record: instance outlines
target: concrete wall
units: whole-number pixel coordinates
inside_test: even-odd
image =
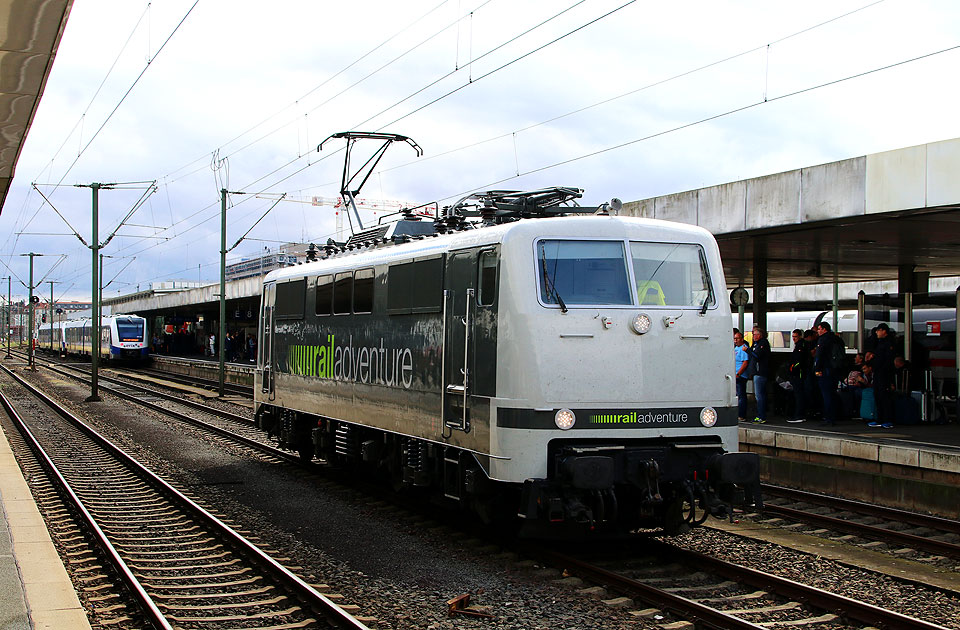
[[[718,235],[757,229],[783,226],[960,203],[960,139],[944,141],[859,157],[711,187],[625,203],[624,215],[669,220],[699,225]]]
[[[133,296],[129,300],[113,301],[112,308],[115,312],[134,313],[140,313],[163,309],[182,307],[192,307],[204,304],[219,303],[219,283],[198,288],[180,291],[155,293],[147,295],[142,292]],[[226,300],[247,298],[260,296],[262,292],[262,278],[254,277],[225,283]]]
[[[908,510],[926,512],[949,518],[960,518],[960,454],[938,449],[929,445],[906,446],[871,442],[844,435],[830,436],[740,428],[740,450],[759,453],[761,461],[761,479],[768,483],[815,492],[821,492]]]

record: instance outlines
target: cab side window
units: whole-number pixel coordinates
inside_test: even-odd
[[[496,291],[497,269],[498,260],[496,251],[492,250],[482,251],[479,257],[478,266],[478,290],[477,295],[478,303],[483,306],[488,306],[493,305],[496,299]]]
[[[329,275],[322,275],[317,278],[315,297],[315,311],[317,315],[324,316],[333,315],[333,276]]]

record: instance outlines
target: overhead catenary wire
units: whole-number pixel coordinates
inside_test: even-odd
[[[449,195],[438,200],[442,201],[458,199],[464,196],[519,177],[533,174],[613,151],[645,141],[726,117],[768,104],[849,81],[960,49],[960,44],[958,44],[928,53],[833,80],[810,86],[777,96],[763,99],[718,113],[687,123],[584,154],[555,162],[525,171],[519,174],[500,179],[475,188]]]
[[[520,172],[519,174],[507,177],[439,198],[438,202],[459,199],[471,193],[489,188],[517,178],[550,169],[636,144],[752,109],[806,93],[894,68],[960,49],[960,45],[955,45],[935,51],[829,81],[810,86],[784,94],[757,101],[708,116],[700,119],[628,141],[570,158]],[[157,245],[149,245],[145,250]]]
[[[643,138],[639,138],[629,142],[614,146],[606,148],[596,152],[586,153],[580,156],[577,156],[570,159],[561,161],[548,165],[543,165],[533,169],[521,171],[518,165],[517,172],[517,176],[521,176],[526,175],[548,169],[557,166],[588,157],[601,153],[614,150],[634,143],[643,141],[643,140],[648,138],[647,136]],[[666,130],[654,135],[648,136],[651,138],[656,137],[665,133],[668,133],[672,130]],[[206,211],[207,207],[199,211],[191,216],[196,216]],[[702,122],[709,121],[715,117],[710,117],[697,122]],[[685,125],[683,126],[677,127],[674,129],[680,129],[685,128],[690,125]],[[736,111],[741,111],[738,109],[736,110],[731,110],[727,113],[736,113]],[[545,121],[540,123],[535,123],[538,125],[546,124],[546,123],[551,121]],[[430,159],[435,157],[439,157],[439,153],[437,156],[431,156],[426,159]],[[785,98],[787,95],[782,95],[776,98]],[[285,178],[280,181],[281,183],[289,178]],[[596,106],[595,104],[583,109]],[[807,89],[816,89],[814,86]],[[573,112],[563,115],[572,115]],[[555,120],[560,117],[556,117],[550,120]],[[500,181],[506,181],[511,178],[508,178]],[[525,129],[532,127],[533,126],[529,126],[524,128]],[[155,244],[150,246],[153,247],[157,245]],[[854,77],[849,77],[846,79],[853,78]],[[476,190],[483,187],[473,189]],[[384,169],[387,170],[393,170],[391,169]],[[838,20],[839,18],[833,18]],[[516,133],[515,131],[510,133]],[[447,154],[450,152],[444,152]],[[755,106],[756,104],[750,105]],[[857,10],[862,10],[861,8]],[[581,109],[577,111],[582,111]],[[692,124],[697,124],[696,122]],[[393,168],[398,168],[397,166]],[[210,218],[215,218],[214,216]],[[877,4],[879,3],[872,3]],[[874,5],[867,5],[872,6]],[[746,107],[749,108],[750,106]],[[207,220],[203,221],[206,222]],[[169,198],[168,201],[169,204]]]
[[[390,123],[380,126],[377,131],[382,130],[414,114],[443,100],[465,88],[470,87],[482,80],[542,50],[563,40],[567,37],[588,27],[636,2],[638,0],[628,0],[627,2],[597,17],[558,37],[527,52],[476,78],[470,79],[464,84],[407,113]],[[245,188],[252,186],[275,174],[300,160],[300,155],[248,184]],[[259,191],[264,192],[298,174],[316,162],[307,164]],[[566,9],[505,43],[510,43],[519,37],[527,34],[570,9]],[[359,128],[365,125],[381,114],[376,115],[353,125],[352,128]],[[405,98],[383,111],[387,111],[398,104],[406,101],[409,97]],[[580,0],[569,8],[578,6],[587,0]],[[471,67],[476,59],[460,68]],[[453,73],[447,73],[443,78],[449,77]],[[319,158],[317,162],[321,161],[326,158]],[[502,46],[497,46],[494,50],[498,49]]]
[[[589,26],[629,5],[634,3],[637,0],[629,0],[628,2],[600,16],[557,38],[526,53],[494,70],[488,72],[467,84],[478,82],[481,78],[485,78],[510,65],[561,40],[573,33],[581,30]],[[340,151],[339,150],[327,156],[319,159],[314,162],[311,162],[267,186],[259,190],[256,194],[262,193],[279,184],[302,172],[317,162],[321,161]],[[259,183],[265,179],[298,161],[301,157],[299,156],[262,176],[242,188],[247,189]],[[536,26],[523,32],[519,35],[496,47],[492,50],[498,49],[507,44],[532,31],[569,10],[567,9],[550,18],[542,22]],[[433,101],[435,103],[466,86],[461,87]],[[191,218],[195,216],[204,210],[211,208],[215,205],[211,204],[191,216]],[[214,219],[215,215],[211,215],[206,219],[201,222],[201,224]],[[569,8],[573,8],[581,4],[586,0],[580,0]],[[423,109],[426,105],[412,112],[408,113],[405,117]],[[487,53],[470,62],[484,57]],[[146,247],[148,249],[156,245],[156,244]],[[193,228],[188,228],[185,232],[190,230]]]
[[[195,0],[188,10],[174,28],[168,35],[152,57],[148,59],[142,70],[134,80],[104,120],[90,139],[83,147],[77,156],[67,169],[60,181],[69,173],[83,154],[96,139],[146,73],[152,64],[163,51],[171,40],[188,18],[200,1],[201,0]]]
[[[312,88],[293,102],[240,133],[220,146],[214,151],[220,151],[291,108],[295,107],[308,97],[368,57],[429,16],[451,0],[444,0],[425,13],[372,48]],[[230,152],[228,156],[234,155],[259,142],[293,123],[299,115],[254,140]],[[167,174],[165,177],[171,178],[181,171],[205,158],[201,156]],[[352,87],[376,74],[380,70],[406,55],[405,52],[372,73],[370,73],[351,86]],[[433,34],[427,41],[439,35],[449,28],[449,26]],[[476,10],[488,4],[494,0],[485,0]],[[200,169],[196,169],[185,175],[193,174]],[[316,107],[306,113],[316,111]],[[462,17],[454,22],[458,24]]]
[[[590,110],[698,73],[746,56],[796,37],[878,5],[887,0],[875,0],[875,1],[842,14],[791,33],[771,41],[687,70],[621,93],[528,125],[465,145],[423,157],[417,160],[382,169],[378,172],[383,173],[401,169],[414,164],[418,164],[512,136],[514,141],[514,149],[516,153],[516,135]]]
[[[150,9],[150,3],[148,3],[129,34],[94,93],[90,98],[87,105],[61,144],[47,164],[34,179],[38,179],[49,167],[51,170],[54,162],[76,131],[82,124],[107,81],[112,74],[127,47],[130,43]],[[63,177],[59,180],[62,184]],[[82,146],[82,134],[80,145]],[[81,152],[80,146],[77,152]],[[63,173],[65,178],[67,173]]]
[[[87,143],[84,145],[59,179],[58,184],[61,184],[80,159],[85,152],[89,148],[143,77],[147,71],[184,23],[200,1],[195,1],[160,46],[157,51],[147,62],[139,74],[110,112]],[[22,229],[26,229],[38,215],[42,204],[24,225]]]
[[[149,2],[147,7],[138,19],[94,93],[73,127],[68,133],[45,167],[33,179],[37,180],[46,171],[52,168],[55,161],[79,127],[81,131],[80,138],[80,146],[78,146],[78,155],[82,144],[82,124],[105,84],[112,74],[124,52],[138,29],[149,9]],[[15,223],[18,223],[23,218],[30,197],[26,195]],[[62,183],[67,173],[59,180]],[[15,241],[13,247],[17,246]]]

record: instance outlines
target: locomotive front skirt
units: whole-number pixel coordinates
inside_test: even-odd
[[[382,242],[268,274],[264,282],[255,387],[258,424],[305,458],[318,457],[335,464],[368,466],[385,472],[397,487],[420,487],[490,519],[519,515],[530,533],[624,531],[647,525],[677,531],[712,514],[727,514],[732,503],[758,504],[759,473],[756,455],[738,452],[729,307],[717,245],[706,229],[656,220],[590,215],[525,220],[444,233],[429,233],[387,244]]]

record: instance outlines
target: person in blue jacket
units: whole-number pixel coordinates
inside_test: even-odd
[[[742,333],[738,330],[734,328],[734,351],[735,373],[736,390],[738,401],[738,421],[746,421],[747,405],[747,393],[746,389],[747,381],[746,372],[749,362],[749,347],[744,340]]]

